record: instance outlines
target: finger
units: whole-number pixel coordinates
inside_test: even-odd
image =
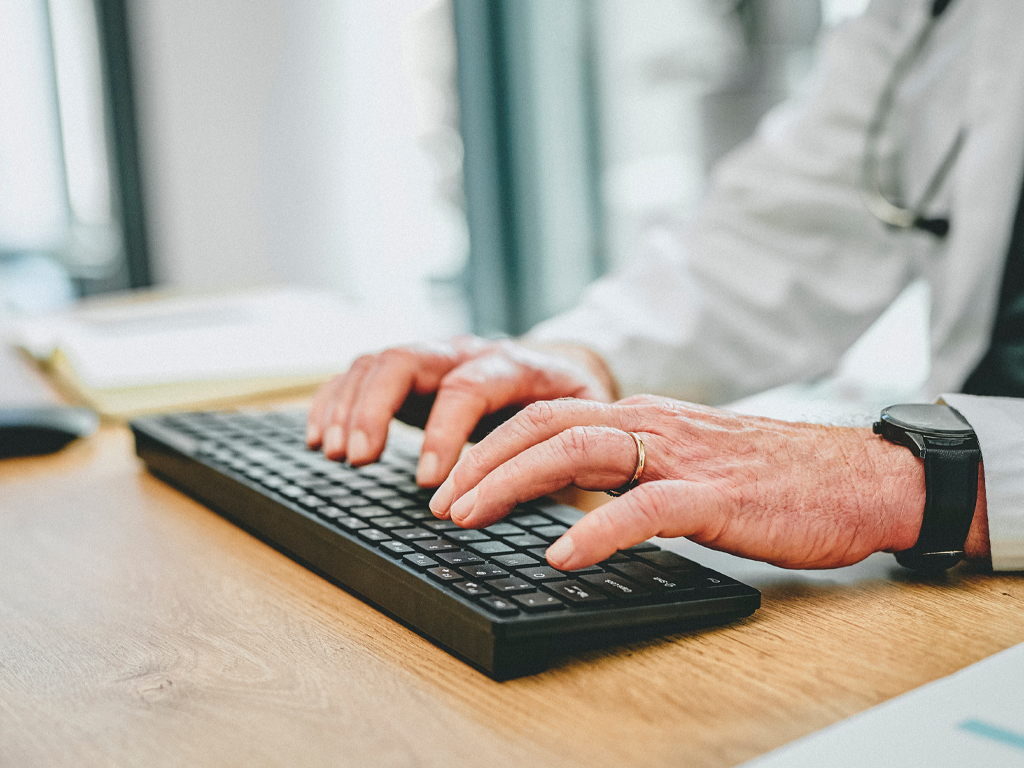
[[[547,561],[558,570],[573,570],[597,563],[622,550],[655,536],[692,538],[702,543],[720,540],[731,516],[732,505],[725,496],[708,484],[689,481],[660,481],[642,485],[587,514],[547,549]]]
[[[352,368],[335,392],[325,417],[323,444],[323,451],[328,458],[339,461],[345,459],[348,436],[348,423],[351,410],[362,383],[373,366],[372,357]]]
[[[435,390],[443,375],[456,363],[451,356],[438,355],[412,348],[392,348],[377,355],[374,364],[363,378],[347,415],[347,439],[346,452],[349,463],[360,465],[375,461],[384,449],[390,420],[413,390],[420,393]]]
[[[516,504],[534,499],[572,484],[591,491],[620,487],[632,477],[637,461],[637,451],[633,439],[623,431],[607,427],[574,427],[517,455],[488,474],[476,487],[459,498],[451,508],[451,519],[463,527],[481,527],[491,524],[509,512]]]
[[[459,459],[463,447],[482,417],[508,406],[529,400],[531,394],[528,382],[521,367],[500,350],[494,353],[470,360],[451,371],[442,381],[433,407],[425,428],[420,471],[417,478],[421,485],[436,485],[447,477]]]
[[[592,401],[568,399],[534,403],[500,426],[458,460],[448,479],[431,501],[431,509],[435,515],[445,515],[454,501],[474,487],[488,474],[517,455],[572,427],[581,426],[609,426],[621,429],[635,429],[634,425],[624,423],[629,417],[630,410]]]
[[[356,359],[347,372],[335,378],[330,389],[322,390],[323,398],[319,395],[309,418],[310,428],[315,424],[319,436],[318,445],[329,458],[338,459],[344,457],[344,445],[341,426],[335,418],[340,406],[347,401],[353,388],[357,387],[362,377],[372,364],[372,355],[366,355]]]
[[[306,447],[311,448],[319,448],[324,436],[324,423],[328,407],[334,398],[334,394],[345,379],[347,372],[333,376],[323,384],[313,397],[313,402],[306,417]]]

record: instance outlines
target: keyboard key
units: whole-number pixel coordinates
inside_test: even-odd
[[[429,520],[433,520],[435,519],[432,513],[426,509],[411,508],[409,509],[402,510],[401,514],[407,518],[414,521]]]
[[[322,516],[330,519],[334,519],[346,515],[345,511],[337,507],[327,506],[317,510],[317,513]]]
[[[563,602],[557,598],[551,595],[537,592],[513,595],[512,599],[528,612],[532,613],[559,610],[565,607]]]
[[[365,529],[358,531],[358,535],[365,540],[372,543],[387,541],[391,540],[389,535],[382,531],[372,528],[365,528]]]
[[[393,530],[392,535],[397,538],[406,541],[411,541],[420,539],[435,538],[436,533],[420,528],[408,528],[410,529]]]
[[[393,498],[386,498],[380,501],[381,506],[383,506],[394,511],[400,511],[413,508],[419,506],[418,502],[404,497],[397,496]]]
[[[381,543],[381,550],[392,557],[397,559],[405,555],[415,551],[410,545],[397,541],[392,540]]]
[[[458,593],[466,597],[473,598],[490,595],[490,591],[481,583],[472,581],[461,581],[452,584],[452,588]]]
[[[422,553],[411,553],[413,554],[408,554],[403,557],[404,561],[418,568],[428,568],[438,566],[438,562],[432,558]]]
[[[526,551],[528,554],[542,561],[546,560],[547,545],[543,546],[534,548],[528,548]]]
[[[437,538],[430,539],[414,540],[411,545],[416,549],[427,554],[445,552],[449,552],[457,550],[457,546],[443,539]]]
[[[356,531],[368,527],[368,523],[355,517],[347,516],[342,516],[335,519],[333,522],[347,530]]]
[[[459,529],[446,533],[447,537],[457,542],[464,543],[488,540],[491,537],[479,530],[471,529],[469,530]]]
[[[441,532],[456,530],[458,530],[458,526],[450,520],[435,520],[437,519],[423,523],[424,527],[434,531]]]
[[[520,553],[501,555],[493,557],[492,560],[500,565],[505,567],[516,568],[539,564],[536,559],[528,555]]]
[[[395,515],[389,515],[374,518],[374,525],[383,529],[405,528],[409,526],[409,521],[403,517]]]
[[[439,553],[438,557],[449,565],[457,566],[477,564],[483,562],[483,558],[476,554],[462,550],[458,550],[453,552]]]
[[[480,541],[471,543],[468,547],[479,554],[490,555],[513,553],[513,548],[504,543],[499,541],[490,540],[488,541]]]
[[[732,586],[740,583],[735,580],[717,573],[711,572],[707,572],[700,577],[697,583],[705,588],[711,589]]]
[[[542,512],[557,523],[562,523],[562,525],[574,525],[580,521],[583,517],[583,513],[575,507],[571,507],[565,504],[560,504],[553,500],[539,499],[531,503],[538,512]]]
[[[550,519],[538,514],[531,513],[520,515],[510,515],[509,519],[513,521],[516,525],[523,527],[530,528],[538,526],[550,525],[552,522]]]
[[[517,526],[506,522],[500,522],[482,529],[487,533],[493,536],[500,536],[521,535],[526,532]]]
[[[380,509],[378,507],[372,506],[372,502],[368,499],[356,496],[351,496],[343,500],[339,500],[333,497],[327,497],[335,504],[351,511],[360,508]],[[391,514],[389,510],[381,510],[381,513]]]
[[[353,507],[349,505],[343,505],[351,515],[359,517],[363,519],[372,519],[392,516],[390,511],[377,506],[357,506]]]
[[[628,556],[621,552],[617,552],[605,560],[600,563],[600,565],[605,566],[609,564],[627,561],[630,559]]]
[[[550,524],[552,525],[539,526],[532,529],[532,533],[537,536],[553,541],[565,533],[569,529],[565,526],[560,524]]]
[[[522,577],[534,581],[543,581],[560,580],[565,579],[565,573],[545,565],[539,565],[521,569],[517,573]]]
[[[480,604],[496,614],[509,616],[517,614],[519,611],[516,604],[502,597],[491,596],[480,599]]]
[[[433,579],[442,583],[454,582],[462,579],[462,576],[456,571],[446,566],[440,566],[427,569],[427,574]]]
[[[695,585],[684,573],[673,575],[661,571],[645,563],[639,562],[624,562],[610,565],[609,570],[621,575],[640,585],[657,593],[677,592],[687,589],[693,589]]]
[[[565,572],[566,576],[571,577],[582,574],[598,573],[603,572],[603,569],[597,565],[586,566],[586,567]]]
[[[416,495],[420,489],[412,479],[402,479],[389,482],[388,485],[393,488],[404,494],[412,495]]]
[[[546,541],[539,537],[529,534],[515,536],[511,536],[504,539],[507,543],[519,548],[523,548],[538,547],[546,545]]]
[[[545,588],[551,590],[558,596],[569,601],[571,605],[596,606],[609,602],[609,598],[599,591],[578,581],[546,582]]]
[[[697,564],[673,552],[661,550],[639,554],[637,558],[664,571],[673,572],[688,571],[692,571],[698,568]]]
[[[481,563],[477,564],[470,564],[460,568],[460,571],[471,579],[485,579],[509,576],[509,572],[497,566],[487,563]]]
[[[521,592],[532,591],[535,587],[522,579],[515,577],[498,578],[485,582],[492,590],[501,594],[509,594]]]
[[[621,576],[614,574],[605,573],[581,576],[580,581],[594,587],[616,599],[623,600],[639,600],[651,592],[649,588],[641,586]]]
[[[377,501],[398,497],[398,492],[390,488],[371,487],[360,490],[362,495],[370,499]]]
[[[635,553],[658,551],[660,551],[656,544],[649,542],[642,542],[627,549],[626,552]]]

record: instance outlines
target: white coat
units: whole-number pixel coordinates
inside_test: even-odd
[[[931,390],[936,394],[958,391],[988,347],[1010,235],[1024,177],[1024,4],[1018,0],[953,0],[900,89],[881,156],[884,188],[890,198],[917,201],[962,127],[969,131],[963,151],[926,215],[951,217],[951,229],[945,240],[921,231],[894,231],[877,222],[862,202],[860,179],[867,127],[897,58],[926,22],[932,0],[876,0],[861,17],[839,27],[824,41],[815,75],[806,93],[769,113],[754,137],[724,160],[714,174],[708,197],[693,222],[653,234],[644,253],[623,272],[595,282],[580,306],[535,328],[532,339],[581,343],[603,355],[625,393],[652,392],[703,402],[725,402],[788,382],[813,378],[831,371],[844,352],[913,280],[923,276],[931,284]],[[993,565],[997,570],[1024,570],[1024,400],[946,395],[977,431],[983,454]]]

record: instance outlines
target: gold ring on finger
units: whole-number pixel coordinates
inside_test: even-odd
[[[631,490],[638,485],[645,466],[645,447],[643,441],[636,433],[627,431],[626,434],[630,436],[635,443],[637,451],[637,461],[635,469],[632,476],[629,481],[615,489],[610,489],[605,491],[609,496],[618,497]]]

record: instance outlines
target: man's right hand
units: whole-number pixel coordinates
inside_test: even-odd
[[[334,377],[318,391],[308,417],[307,442],[310,448],[321,448],[329,458],[361,465],[378,460],[386,441],[389,422],[410,395],[437,395],[426,424],[423,445],[417,472],[417,483],[432,488],[444,481],[459,458],[462,447],[482,417],[510,406],[524,406],[536,401],[572,397],[609,402],[615,399],[614,381],[597,354],[579,347],[533,347],[511,341],[489,342],[469,335],[438,344],[393,348],[358,358],[347,372]]]

